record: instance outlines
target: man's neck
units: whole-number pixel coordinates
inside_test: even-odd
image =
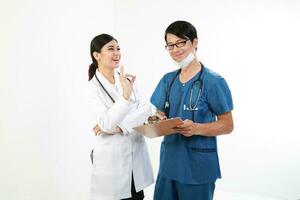
[[[199,60],[195,59],[184,69],[182,69],[180,74],[183,79],[189,79],[191,78],[199,72],[201,71],[202,67],[202,65],[197,61]]]

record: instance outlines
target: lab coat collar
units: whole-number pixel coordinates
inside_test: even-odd
[[[118,96],[122,95],[122,89],[121,84],[119,79],[119,75],[117,71],[115,70],[114,74],[115,84],[110,83],[97,68],[96,73],[96,74],[99,80],[103,85],[108,92],[112,95],[115,100],[116,100]],[[96,79],[96,84],[99,84],[97,80]]]

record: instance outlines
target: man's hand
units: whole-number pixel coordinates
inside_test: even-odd
[[[180,125],[175,128],[176,132],[180,133],[181,134],[186,137],[189,137],[195,135],[196,131],[196,124],[192,121],[187,119],[185,120],[184,120],[182,125]]]

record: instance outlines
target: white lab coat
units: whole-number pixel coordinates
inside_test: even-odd
[[[90,81],[91,85],[92,112],[94,112],[94,125],[98,124],[104,132],[111,133],[118,125],[123,131],[123,133],[113,134],[103,134],[94,137],[96,141],[94,146],[93,161],[93,166],[91,178],[90,200],[118,200],[131,197],[131,179],[133,174],[136,191],[140,191],[154,182],[152,169],[144,137],[131,128],[143,124],[151,114],[151,108],[150,104],[143,101],[134,83],[134,92],[131,96],[129,101],[125,100],[122,95],[122,88],[119,79],[119,75],[115,73],[115,85],[111,84],[97,69],[95,74],[115,101],[115,104],[104,91],[95,77]]]

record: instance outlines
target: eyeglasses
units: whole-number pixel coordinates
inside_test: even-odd
[[[164,47],[168,50],[173,50],[175,45],[178,49],[179,48],[182,47],[186,45],[187,41],[190,41],[188,40],[183,40],[185,41],[181,41],[173,44],[168,44]]]

